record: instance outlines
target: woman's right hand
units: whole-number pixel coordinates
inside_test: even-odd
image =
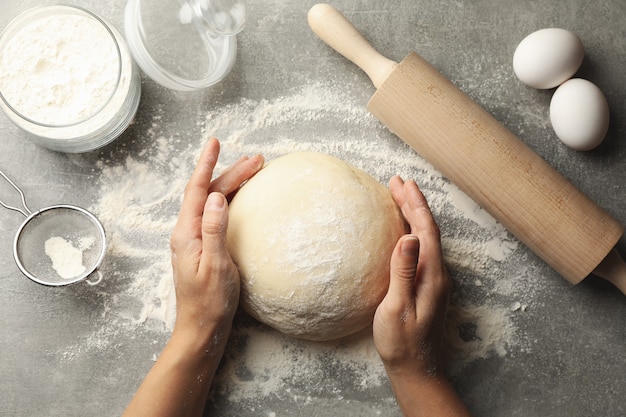
[[[375,313],[373,328],[375,346],[383,362],[399,405],[405,416],[468,416],[469,414],[445,376],[441,361],[441,351],[447,307],[452,285],[445,266],[441,245],[440,232],[425,198],[414,181],[404,181],[399,177],[393,177],[389,183],[392,195],[410,226],[410,234],[400,238],[392,254],[390,266],[390,282],[388,292]]]

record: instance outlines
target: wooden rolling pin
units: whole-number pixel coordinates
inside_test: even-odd
[[[321,39],[368,74],[377,90],[368,104],[368,110],[502,224],[521,241],[571,283],[576,285],[592,272],[611,282],[626,295],[626,265],[614,248],[624,231],[623,226],[592,201],[471,99],[416,53],[411,53],[399,64],[379,54],[344,16],[330,5],[317,3],[308,13],[309,26]]]

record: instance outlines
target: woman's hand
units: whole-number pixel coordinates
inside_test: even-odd
[[[228,204],[225,196],[232,196],[242,184],[262,168],[264,160],[260,155],[250,158],[241,158],[216,179],[212,179],[220,148],[219,143],[216,139],[211,139],[204,150],[194,171],[186,187],[183,201],[178,220],[171,237],[171,250],[177,301],[177,315],[174,333],[183,332],[195,337],[211,334],[210,327],[218,327],[222,336],[227,337],[229,328],[237,308],[239,296],[239,273],[227,251],[225,239],[228,222]]]
[[[401,372],[408,371],[424,375],[436,373],[439,368],[439,354],[451,283],[447,273],[442,254],[439,230],[425,199],[414,181],[403,182],[398,176],[389,181],[392,195],[410,226],[412,234],[403,236],[396,245],[392,255],[390,284],[388,293],[376,312],[374,324],[374,333],[377,349],[389,372]]]
[[[451,283],[443,259],[439,229],[434,219],[426,200],[414,181],[404,181],[397,176],[389,181],[392,195],[410,226],[411,233],[400,238],[392,254],[390,269],[390,283],[388,292],[376,311],[373,327],[375,345],[384,364],[399,405],[405,416],[469,416],[468,412],[445,377],[441,362],[441,348]]]
[[[260,156],[240,159],[216,179],[212,179],[220,148],[217,139],[211,139],[204,150],[186,187],[179,217],[171,238],[171,247],[177,305],[177,318],[172,336],[155,364],[144,380],[125,412],[123,417],[134,416],[167,417],[202,416],[211,384],[229,336],[239,297],[239,274],[226,248],[225,236],[228,223],[228,206],[226,197],[234,194],[242,184],[262,168],[264,159]]]

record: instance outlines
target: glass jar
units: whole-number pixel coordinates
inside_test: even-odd
[[[130,124],[137,110],[141,93],[141,78],[122,36],[112,25],[88,10],[73,6],[56,5],[35,7],[13,19],[0,36],[0,106],[10,120],[26,132],[35,143],[53,150],[71,153],[87,152],[102,147],[117,138]]]

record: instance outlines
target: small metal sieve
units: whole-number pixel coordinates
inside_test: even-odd
[[[28,208],[23,191],[0,170],[0,174],[20,195],[22,208],[11,206],[0,200],[0,205],[8,209],[19,212],[27,217],[16,232],[13,247],[13,253],[17,266],[30,279],[38,283],[49,286],[64,286],[85,280],[93,274],[95,279],[85,281],[94,286],[102,280],[102,274],[97,270],[104,258],[106,250],[106,238],[103,226],[93,214],[82,208],[71,205],[55,205],[33,212]]]

